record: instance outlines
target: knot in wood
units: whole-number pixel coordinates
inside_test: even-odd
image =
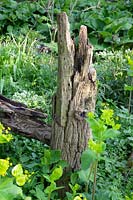
[[[86,116],[87,111],[86,110],[82,110],[81,112],[81,110],[77,110],[76,112],[75,110],[75,118],[81,121],[82,120],[84,120]]]

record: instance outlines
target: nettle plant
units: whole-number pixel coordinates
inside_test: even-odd
[[[30,175],[31,176],[27,170],[25,171],[24,172],[21,164],[18,164],[12,168],[11,173],[10,172],[10,168],[12,165],[11,161],[10,163],[10,158],[7,157],[6,159],[0,159],[0,199],[5,200],[12,200],[17,197],[18,198],[24,199],[24,194],[23,196],[22,189],[18,186],[23,186],[29,179]],[[8,143],[9,142],[13,139],[12,134],[9,133],[10,128],[5,129],[3,125],[0,122],[0,144]],[[14,178],[15,180],[17,185],[14,184]]]
[[[92,113],[88,113],[88,115],[86,119],[90,126],[92,130],[92,133],[93,137],[89,140],[88,145],[88,149],[84,151],[81,157],[81,170],[76,173],[76,175],[73,174],[71,178],[71,182],[70,186],[72,190],[73,194],[67,193],[68,198],[69,200],[78,199],[90,199],[94,200],[97,199],[101,199],[97,196],[96,189],[96,183],[97,171],[98,163],[99,161],[104,159],[105,158],[101,155],[105,152],[106,148],[106,140],[110,138],[114,138],[118,136],[119,134],[118,128],[119,129],[120,128],[120,124],[115,123],[114,111],[111,109],[105,109],[100,111],[102,112],[100,117],[96,116]],[[93,183],[91,195],[88,195],[90,182]],[[78,189],[79,191],[81,189],[81,185],[85,185],[85,191],[82,193],[78,193]],[[75,179],[77,182],[77,176],[79,181],[80,185],[75,182]],[[107,199],[107,195],[106,198],[104,199]]]

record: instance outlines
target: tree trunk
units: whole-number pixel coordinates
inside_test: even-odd
[[[74,42],[71,38],[69,28],[68,16],[64,13],[58,15],[58,56],[58,80],[57,91],[53,99],[53,120],[52,131],[51,146],[53,149],[57,149],[61,150],[62,154],[62,159],[66,160],[70,165],[71,169],[78,169],[80,166],[80,157],[82,152],[87,148],[88,144],[88,140],[91,134],[91,131],[85,118],[87,112],[94,111],[95,107],[96,95],[97,88],[96,87],[96,72],[92,65],[92,60],[93,48],[91,44],[88,44],[87,35],[87,30],[86,26],[81,26],[79,34],[79,43],[77,48],[74,43]]]

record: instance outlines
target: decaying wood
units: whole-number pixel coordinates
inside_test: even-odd
[[[15,133],[18,133],[22,135],[30,138],[34,138],[41,141],[46,143],[49,144],[51,136],[51,127],[45,124],[43,121],[47,116],[47,115],[41,112],[27,108],[27,106],[21,103],[13,101],[1,95],[0,96],[0,122],[4,124],[6,127],[10,127]]]
[[[78,46],[76,46],[70,35],[69,24],[68,19],[65,13],[63,13],[58,16],[58,80],[57,91],[53,99],[53,117],[52,132],[50,126],[46,125],[42,120],[47,116],[42,113],[28,108],[23,104],[15,102],[0,95],[0,120],[5,126],[9,126],[13,130],[27,137],[35,138],[48,144],[50,141],[52,149],[57,149],[61,150],[62,154],[62,158],[67,161],[70,165],[71,169],[78,169],[80,166],[80,157],[82,152],[87,148],[88,144],[88,140],[91,134],[91,131],[85,119],[86,113],[92,111],[94,111],[95,107],[97,87],[96,86],[96,70],[93,68],[92,63],[93,48],[91,44],[88,43],[87,34],[87,29],[85,26],[81,26],[79,34],[79,42]]]
[[[72,169],[76,169],[80,167],[80,157],[82,152],[87,148],[88,144],[88,140],[90,137],[91,132],[85,119],[86,113],[95,110],[96,94],[97,89],[96,84],[96,70],[92,66],[92,61],[93,49],[92,45],[88,43],[87,34],[87,29],[85,26],[81,26],[79,34],[79,43],[77,47],[75,45],[73,40],[71,39],[68,19],[65,13],[63,13],[58,15],[58,82],[57,91],[54,97],[53,106],[53,121],[52,130],[51,147],[54,149],[60,149],[62,153],[62,158],[67,161]]]

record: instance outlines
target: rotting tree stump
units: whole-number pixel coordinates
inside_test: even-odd
[[[77,47],[76,46],[70,35],[69,24],[68,19],[66,13],[62,13],[58,15],[57,24],[58,22],[58,80],[57,91],[53,99],[53,120],[52,131],[51,146],[53,149],[57,149],[61,150],[62,154],[62,159],[66,160],[70,165],[70,169],[78,169],[80,166],[80,157],[82,152],[87,148],[88,144],[88,140],[91,134],[91,131],[85,118],[87,112],[94,111],[95,107],[97,87],[96,86],[96,70],[92,66],[92,61],[93,49],[92,45],[88,43],[87,34],[87,26],[81,26],[79,34],[79,43]]]
[[[96,95],[97,91],[96,82],[96,70],[92,66],[92,61],[93,49],[92,45],[88,43],[87,34],[87,30],[86,26],[81,26],[79,34],[79,42],[78,46],[76,46],[70,35],[68,19],[66,13],[62,13],[58,15],[58,80],[57,91],[53,98],[53,118],[52,131],[49,125],[45,124],[43,120],[46,116],[45,114],[28,108],[23,104],[18,102],[13,101],[1,95],[0,96],[0,120],[5,126],[9,126],[15,132],[27,137],[37,139],[45,143],[50,144],[53,149],[57,149],[61,150],[62,154],[62,159],[66,160],[69,164],[71,169],[78,169],[80,166],[80,161],[81,153],[87,148],[88,144],[88,140],[91,135],[91,131],[88,124],[85,119],[86,113],[95,110]]]

